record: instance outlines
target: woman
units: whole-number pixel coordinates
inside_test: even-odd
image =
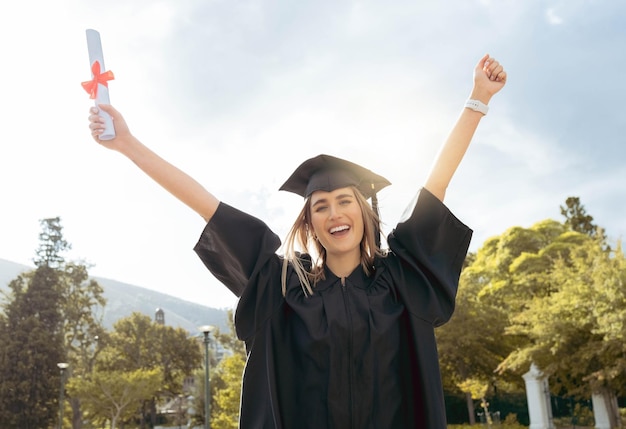
[[[235,317],[237,334],[246,344],[248,359],[243,379],[240,421],[241,428],[404,428],[445,429],[445,411],[433,328],[447,321],[452,313],[461,268],[472,233],[442,203],[448,185],[465,152],[492,96],[506,84],[506,73],[498,62],[485,55],[474,68],[474,83],[470,98],[440,151],[425,184],[407,218],[399,223],[387,239],[389,250],[383,253],[378,246],[379,222],[377,212],[365,202],[370,198],[375,207],[376,193],[390,182],[357,164],[324,154],[303,162],[281,188],[305,197],[305,203],[285,242],[285,257],[276,255],[281,240],[262,222],[221,202],[189,176],[155,154],[131,135],[123,118],[112,106],[99,106],[113,117],[117,138],[102,142],[98,137],[105,125],[95,109],[90,116],[90,127],[94,140],[125,155],[167,190],[203,217],[208,222],[194,250],[213,274],[240,297]]]

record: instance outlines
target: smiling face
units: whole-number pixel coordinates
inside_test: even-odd
[[[336,275],[342,275],[339,271],[349,270],[347,274],[359,264],[361,255],[360,245],[363,238],[364,230],[363,216],[361,208],[351,187],[344,187],[330,192],[322,191],[316,191],[311,195],[310,206],[310,219],[313,231],[326,251],[326,262]]]

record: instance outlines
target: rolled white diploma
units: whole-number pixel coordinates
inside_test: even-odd
[[[101,73],[105,73],[106,69],[104,63],[101,41],[99,32],[92,29],[86,29],[86,35],[90,66],[90,71],[95,62],[98,61],[101,68]],[[99,137],[102,140],[112,140],[115,136],[115,131],[112,119],[109,114],[99,109],[99,115],[105,120],[105,128],[103,132]],[[99,83],[95,100],[94,99],[96,107],[100,104],[110,104],[110,101],[108,87]]]

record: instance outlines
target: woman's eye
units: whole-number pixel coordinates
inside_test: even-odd
[[[344,206],[349,204],[352,202],[349,200],[341,200],[339,204],[341,205],[345,205]]]
[[[327,206],[317,206],[315,210],[315,212],[320,212],[325,210],[326,208],[327,210]]]

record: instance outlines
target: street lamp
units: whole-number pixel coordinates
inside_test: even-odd
[[[178,396],[178,428],[181,429],[181,425],[183,416],[182,404],[183,396],[184,395],[180,394]]]
[[[60,387],[59,410],[59,420],[58,429],[62,429],[63,423],[64,388],[65,380],[64,374],[69,365],[68,363],[56,363],[60,371]]]
[[[205,429],[210,429],[210,397],[209,374],[209,344],[210,340],[209,335],[214,329],[214,327],[210,325],[203,325],[198,329],[204,334],[205,356]]]

